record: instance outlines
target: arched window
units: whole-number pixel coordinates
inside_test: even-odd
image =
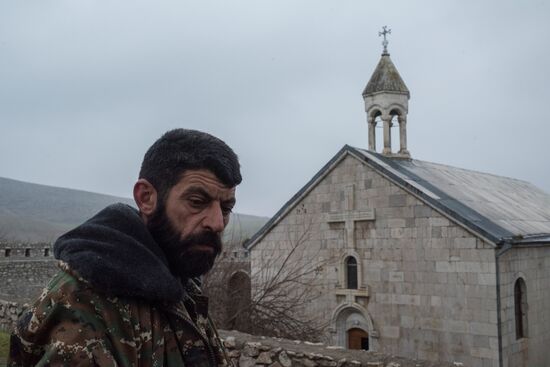
[[[349,256],[346,260],[346,287],[349,289],[357,289],[358,287],[358,278],[357,273],[358,275],[357,263],[356,259],[352,256]]]
[[[527,337],[527,298],[525,281],[521,278],[518,278],[515,283],[514,288],[514,297],[515,313],[516,335],[516,339]]]

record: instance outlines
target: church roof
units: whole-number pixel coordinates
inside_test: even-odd
[[[362,94],[364,96],[371,95],[380,92],[386,92],[403,93],[409,95],[409,91],[403,80],[399,74],[395,66],[391,60],[389,54],[383,53],[381,58],[378,64]]]
[[[550,195],[530,183],[515,179],[418,160],[392,159],[374,152],[346,145],[297,193],[251,238],[246,247],[250,249],[273,227],[327,174],[349,153],[377,171],[407,191],[415,195],[432,207],[481,236],[496,244],[507,242],[518,244],[550,244]]]

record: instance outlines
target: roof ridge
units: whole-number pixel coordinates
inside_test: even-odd
[[[499,178],[503,178],[511,180],[529,184],[534,186],[532,183],[526,180],[516,178],[498,174],[487,172],[482,171],[474,169],[460,167],[442,163],[429,161],[425,160],[411,158],[410,161],[415,162],[419,162],[435,166],[443,167],[447,167],[452,169],[466,172],[470,172],[483,175],[496,177]],[[372,154],[373,153],[379,156],[381,154],[374,152],[370,151],[364,148],[361,148],[350,146],[354,149],[365,151]],[[391,157],[383,157],[387,158],[391,159]]]

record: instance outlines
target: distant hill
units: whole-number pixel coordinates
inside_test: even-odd
[[[0,177],[0,239],[28,242],[52,242],[60,235],[76,226],[92,216],[109,204],[120,202],[135,206],[133,199],[100,194],[78,190],[29,183]],[[235,213],[232,217],[229,226],[226,230],[226,238],[241,241],[253,235],[261,226],[267,222],[268,218]]]

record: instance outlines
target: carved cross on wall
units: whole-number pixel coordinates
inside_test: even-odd
[[[329,213],[327,216],[327,223],[344,223],[345,227],[344,230],[346,245],[348,249],[356,249],[355,236],[355,222],[364,221],[375,220],[375,214],[373,209],[362,211],[355,211],[355,194],[354,185],[349,185],[344,188],[345,195],[344,210],[342,213]]]

